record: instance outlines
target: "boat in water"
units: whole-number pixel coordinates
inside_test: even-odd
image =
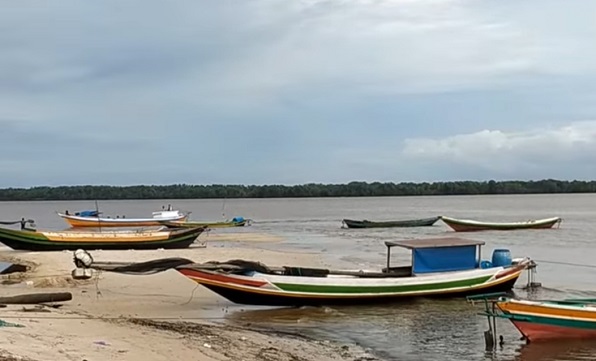
[[[65,213],[58,213],[58,215],[66,221],[72,228],[87,227],[101,228],[104,227],[143,227],[160,226],[163,221],[183,221],[187,219],[190,213],[185,213],[178,210],[174,210],[168,207],[169,209],[153,212],[151,218],[126,218],[125,216],[114,218],[101,216],[101,212],[95,211],[84,211],[73,214]]]
[[[459,219],[444,216],[440,216],[441,220],[444,222],[456,232],[484,231],[489,230],[510,230],[533,229],[547,229],[551,228],[556,224],[560,224],[562,218],[558,217],[554,217],[536,220],[532,220],[517,222],[484,222],[480,221]]]
[[[349,228],[375,228],[398,227],[417,227],[432,226],[441,218],[437,216],[437,217],[426,218],[409,220],[387,221],[377,221],[359,220],[343,219],[342,222],[344,224]]]
[[[240,227],[247,225],[250,225],[250,220],[246,219],[242,217],[234,217],[233,219],[224,221],[211,221],[213,222],[205,221],[192,221],[188,220],[184,221],[162,221],[161,223],[167,227],[178,228],[189,228],[198,227],[217,228]]]
[[[102,249],[147,249],[170,248],[188,248],[204,230],[204,228],[143,230],[77,231],[73,230],[59,231],[42,231],[31,229],[25,229],[17,230],[0,227],[0,242],[9,247],[16,250],[44,251],[85,249],[89,250]]]
[[[270,267],[258,262],[236,260],[198,264],[186,259],[163,259],[162,263],[234,303],[255,305],[288,306],[377,303],[412,297],[452,297],[478,293],[510,290],[523,271],[534,263],[528,258],[512,260],[508,252],[502,252],[491,261],[480,261],[480,248],[485,242],[454,238],[409,240],[385,243],[387,248],[387,267],[377,271],[353,270],[332,270],[323,268],[289,267]],[[121,264],[116,269],[111,262],[104,263],[87,261],[75,254],[76,266],[122,273],[137,273],[146,274],[152,270],[159,272],[165,270],[159,260],[142,263]],[[402,247],[412,251],[412,264],[398,267],[391,267],[391,251],[392,247]]]
[[[505,318],[512,322],[527,342],[580,339],[596,339],[596,299],[535,300],[528,300],[520,299],[501,294],[486,294],[468,298],[472,300],[485,300],[485,311],[481,315],[489,317],[489,326],[494,318]],[[491,333],[496,334],[495,330],[490,329]],[[489,303],[497,307],[490,307]]]

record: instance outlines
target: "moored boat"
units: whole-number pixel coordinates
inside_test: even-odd
[[[241,217],[235,217],[231,220],[221,221],[215,221],[211,222],[207,221],[188,221],[190,220],[182,221],[162,221],[161,223],[167,227],[178,228],[189,228],[198,227],[217,228],[240,227],[250,224],[248,219]]]
[[[420,219],[405,220],[391,221],[377,221],[359,220],[343,219],[342,222],[344,224],[349,228],[374,228],[397,227],[417,227],[432,226],[441,218],[437,216],[437,217],[424,218]]]
[[[163,221],[183,221],[187,219],[190,213],[185,213],[178,210],[173,210],[169,209],[160,211],[152,212],[152,218],[127,218],[123,217],[113,218],[100,216],[100,212],[85,211],[73,214],[64,213],[58,213],[58,215],[66,221],[72,228],[87,227],[143,227],[160,226]]]
[[[555,224],[559,224],[563,220],[559,217],[554,217],[536,220],[531,220],[519,222],[485,222],[473,220],[456,219],[451,217],[441,216],[441,220],[444,222],[456,232],[482,231],[489,230],[510,230],[533,229],[545,229],[552,228]]]
[[[498,307],[529,342],[534,341],[561,339],[596,339],[596,300],[570,300],[534,301],[503,297],[495,303]]]
[[[178,229],[102,231],[42,231],[30,229],[17,230],[0,227],[0,242],[9,247],[16,250],[46,251],[55,250],[100,249],[146,249],[169,248],[185,248],[190,246],[204,230],[204,228]]]
[[[474,299],[485,298],[486,310],[482,315],[492,318],[504,318],[510,320],[523,336],[527,342],[579,339],[596,339],[596,299],[535,300],[525,300],[507,296],[502,296],[495,298],[490,295],[478,295]],[[490,309],[487,302],[494,304],[497,308]]]
[[[269,267],[260,263],[238,260],[197,264],[189,261],[174,267],[181,274],[233,302],[241,304],[284,306],[377,303],[410,297],[459,296],[481,292],[510,290],[523,271],[533,263],[530,259],[525,258],[494,265],[487,261],[480,261],[480,247],[484,242],[453,238],[410,240],[387,243],[387,267],[379,271],[347,270],[332,270],[320,268],[290,267]],[[396,246],[412,250],[412,265],[391,268],[391,248]],[[115,271],[95,263],[86,267]],[[142,269],[141,265],[130,264],[136,270]],[[151,261],[151,267],[155,267],[156,261]],[[127,268],[120,268],[120,273]]]

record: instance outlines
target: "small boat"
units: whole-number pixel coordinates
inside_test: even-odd
[[[555,217],[536,220],[531,220],[520,222],[484,222],[473,220],[465,220],[442,216],[440,217],[443,221],[456,232],[482,231],[489,230],[509,230],[532,229],[546,229],[551,228],[556,224],[560,224],[563,218]]]
[[[241,304],[277,306],[378,303],[411,297],[456,296],[493,291],[503,291],[510,290],[522,272],[534,262],[527,258],[513,260],[504,253],[492,259],[498,262],[480,261],[480,248],[485,242],[454,238],[441,238],[421,240],[409,240],[385,243],[387,248],[387,267],[379,271],[347,270],[332,270],[320,268],[290,267],[269,267],[261,263],[242,260],[232,260],[224,263],[212,262],[197,264],[185,259],[164,259],[163,263],[171,266],[178,261],[174,268],[181,274],[233,302]],[[75,263],[79,266],[123,273],[148,273],[152,270],[163,271],[165,267],[160,266],[159,260],[146,262],[146,269],[142,264],[134,263],[114,268],[112,263],[86,262],[75,254]],[[390,267],[391,248],[397,246],[412,250],[412,264],[400,267]]]
[[[235,217],[231,220],[223,221],[218,222],[218,221],[211,222],[207,221],[162,221],[161,223],[167,227],[176,228],[188,228],[197,227],[218,228],[237,227],[241,227],[246,225],[250,225],[250,220],[246,219],[242,217]]]
[[[64,219],[72,228],[87,227],[95,227],[99,228],[108,227],[143,227],[160,226],[162,221],[183,221],[187,219],[190,214],[170,209],[153,212],[151,218],[125,218],[124,216],[116,218],[104,217],[99,216],[101,212],[93,211],[86,211],[78,212],[73,215],[67,213],[58,213],[58,215]]]
[[[349,228],[373,228],[396,227],[418,227],[431,226],[435,224],[441,217],[433,217],[431,218],[427,218],[410,220],[388,221],[376,221],[343,219],[342,223],[346,225]]]
[[[484,299],[486,307],[482,315],[489,317],[489,321],[493,318],[504,318],[510,320],[528,342],[579,339],[596,339],[596,299],[535,300],[524,300],[498,294],[489,295],[478,295],[468,299]],[[492,308],[488,306],[489,302],[497,306]]]
[[[99,232],[93,231],[42,231],[30,229],[17,230],[0,227],[0,242],[9,247],[16,250],[44,251],[57,250],[98,249],[146,249],[169,248],[185,248],[190,246],[204,230],[204,228],[178,229],[136,230],[103,231]]]

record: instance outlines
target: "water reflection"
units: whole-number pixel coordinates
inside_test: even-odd
[[[230,320],[267,326],[283,327],[288,330],[299,330],[317,336],[343,341],[349,340],[369,347],[382,356],[386,356],[390,359],[397,357],[401,360],[418,360],[422,357],[429,359],[456,360],[465,360],[479,357],[484,352],[483,333],[486,328],[485,320],[477,316],[478,309],[459,299],[436,300],[432,299],[415,299],[382,306],[359,306],[284,308],[261,310],[249,310],[228,315]],[[517,342],[519,336],[513,327],[506,324],[501,328],[508,339]]]
[[[592,360],[596,359],[596,344],[592,341],[564,341],[558,342],[549,342],[531,343],[520,348],[518,355],[511,359],[514,361],[577,361]]]

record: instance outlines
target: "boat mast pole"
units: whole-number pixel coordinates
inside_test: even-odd
[[[95,202],[97,215],[98,223],[99,232],[101,232],[101,222],[100,217],[98,203],[96,199]]]
[[[386,268],[387,266],[387,272],[390,272],[390,257],[391,251],[390,253],[391,247],[392,246],[387,245],[387,263]]]

